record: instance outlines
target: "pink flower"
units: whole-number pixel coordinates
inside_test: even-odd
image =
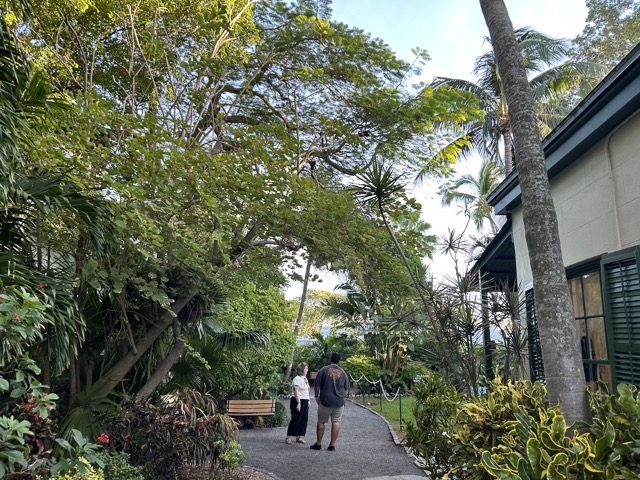
[[[37,286],[38,289],[41,289],[45,287],[45,284],[41,283],[40,282]]]
[[[109,442],[109,436],[104,433],[101,433],[97,439],[98,442],[101,443],[108,444]]]
[[[19,319],[20,317],[18,314],[14,313],[13,316],[14,319]]]

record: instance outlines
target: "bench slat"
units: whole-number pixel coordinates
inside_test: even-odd
[[[227,403],[227,414],[230,416],[270,416],[275,415],[275,400],[229,400]]]

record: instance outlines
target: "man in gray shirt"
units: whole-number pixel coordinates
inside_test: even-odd
[[[317,440],[315,444],[309,447],[314,450],[320,450],[326,422],[331,418],[331,440],[327,450],[334,451],[336,442],[339,434],[341,417],[346,403],[345,398],[348,396],[350,387],[347,375],[344,371],[338,364],[341,358],[339,353],[334,352],[331,356],[331,364],[324,367],[318,372],[315,381],[315,398],[318,405]]]

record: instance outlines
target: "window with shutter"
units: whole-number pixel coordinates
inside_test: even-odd
[[[626,383],[640,385],[640,282],[638,269],[640,250],[637,246],[611,254],[602,256],[602,266],[603,286],[606,312],[608,320],[607,325],[609,341],[609,348],[612,353],[614,383]]]
[[[530,376],[532,381],[539,381],[543,384],[545,383],[544,368],[537,320],[536,315],[534,295],[533,288],[525,292],[525,299],[528,337]]]
[[[607,341],[607,335],[603,304],[602,286],[599,262],[591,262],[579,267],[575,267],[567,270],[568,284],[571,294],[577,337],[581,353],[585,380],[592,389],[597,389],[600,381],[604,382],[611,388],[613,386],[612,377],[611,363]]]

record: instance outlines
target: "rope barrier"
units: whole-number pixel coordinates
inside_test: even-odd
[[[359,377],[356,381],[350,373],[349,375],[352,383],[356,383],[364,378],[369,384],[373,385],[380,384],[381,393],[389,403],[393,401],[398,397],[400,390],[399,386],[393,397],[391,400],[385,391],[381,378],[376,381],[369,380],[364,374]]]

